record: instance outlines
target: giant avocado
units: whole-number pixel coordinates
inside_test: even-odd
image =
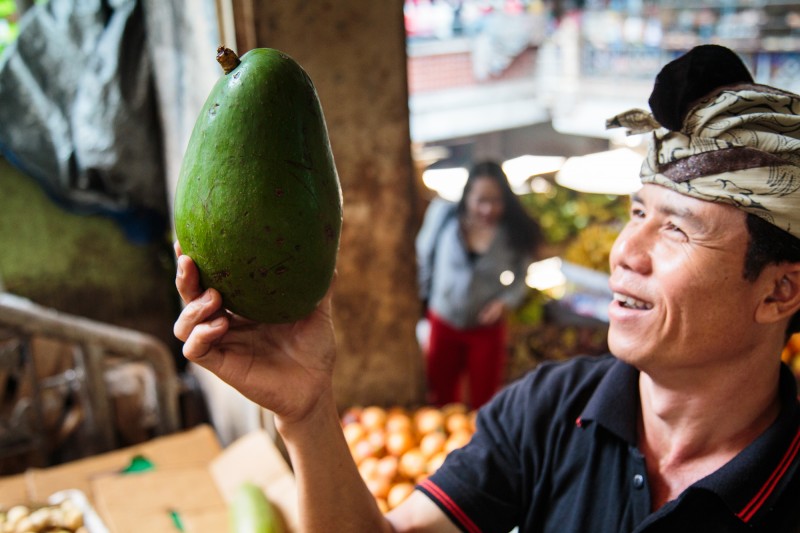
[[[174,213],[175,231],[182,250],[194,260],[200,272],[201,286],[217,288],[227,309],[246,318],[261,322],[276,323],[296,321],[310,314],[326,292],[332,280],[338,250],[342,218],[341,189],[330,146],[325,120],[315,87],[303,68],[285,53],[269,48],[252,49],[240,58],[227,48],[219,47],[217,58],[226,73],[214,86],[195,123],[181,167],[175,196]]]

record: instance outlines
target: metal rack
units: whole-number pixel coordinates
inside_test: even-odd
[[[53,310],[12,294],[0,291],[0,370],[6,381],[5,386],[26,387],[28,395],[0,412],[0,457],[26,452],[31,454],[39,464],[46,465],[48,461],[43,418],[43,404],[44,392],[54,387],[69,388],[80,403],[85,427],[98,452],[114,449],[118,445],[114,430],[114,421],[104,373],[109,360],[143,362],[150,366],[156,378],[156,391],[158,410],[157,434],[167,434],[180,430],[179,403],[180,386],[171,352],[161,341],[150,335]],[[72,364],[59,374],[45,378],[38,377],[31,347],[36,338],[52,339],[70,347]]]

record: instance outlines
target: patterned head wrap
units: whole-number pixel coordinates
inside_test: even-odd
[[[746,82],[719,87],[700,99],[693,101],[681,115],[679,132],[660,125],[670,120],[659,120],[643,110],[628,111],[609,120],[606,127],[627,127],[629,134],[651,132],[648,154],[641,168],[641,182],[662,185],[683,194],[707,201],[726,203],[758,216],[800,239],[800,96],[764,85]]]

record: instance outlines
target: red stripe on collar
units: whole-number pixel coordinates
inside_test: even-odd
[[[800,429],[799,429],[788,449],[775,469],[761,488],[747,505],[736,514],[743,522],[749,522],[757,511],[758,511],[774,490],[777,484],[783,476],[798,454],[800,450]]]

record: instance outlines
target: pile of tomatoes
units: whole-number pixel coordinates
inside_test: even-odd
[[[462,404],[451,404],[440,408],[425,406],[412,410],[397,407],[385,408],[376,406],[352,407],[342,415],[342,426],[345,438],[361,475],[382,511],[387,511],[399,505],[413,490],[415,485],[437,470],[451,450],[464,446],[474,433],[475,413]]]

